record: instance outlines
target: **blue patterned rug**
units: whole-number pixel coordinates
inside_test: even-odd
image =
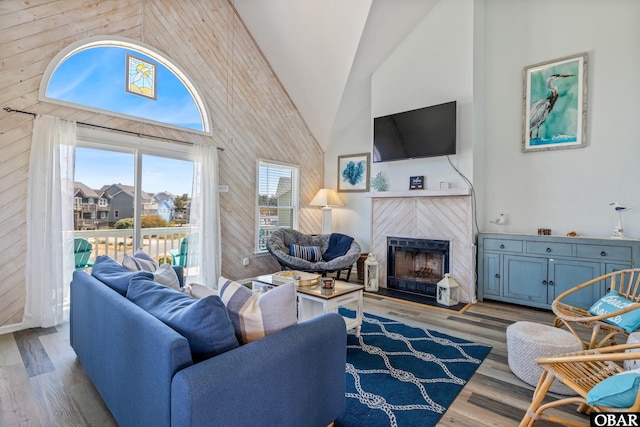
[[[346,412],[334,422],[336,427],[381,426],[435,426],[490,351],[491,347],[422,328],[412,327],[399,322],[365,313],[360,338],[350,331],[347,338],[346,391]],[[341,312],[344,316],[351,313]]]

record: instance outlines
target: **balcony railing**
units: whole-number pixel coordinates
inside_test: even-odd
[[[133,229],[99,229],[97,230],[76,230],[74,233],[76,237],[82,237],[88,240],[92,244],[93,248],[89,261],[94,261],[97,256],[104,255],[108,255],[121,263],[125,253],[131,255],[139,248],[133,246]],[[142,249],[157,262],[164,263],[171,263],[170,249],[174,249],[179,251],[182,238],[186,237],[190,231],[190,227],[165,227],[161,228],[142,228]]]

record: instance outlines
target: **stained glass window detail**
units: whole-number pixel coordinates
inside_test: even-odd
[[[156,100],[156,66],[152,63],[136,57],[130,54],[126,54],[127,64],[127,81],[126,90],[131,93],[147,97]]]

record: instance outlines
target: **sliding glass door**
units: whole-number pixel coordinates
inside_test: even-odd
[[[130,139],[100,134],[100,138],[92,137],[79,138],[76,150],[74,194],[75,192],[74,223],[77,237],[85,238],[93,245],[92,258],[101,255],[109,255],[121,262],[125,253],[131,254],[141,248],[159,263],[173,263],[175,252],[180,251],[180,241],[190,233],[189,218],[193,177],[192,147],[172,147],[176,144],[147,141],[141,143],[138,137],[134,147]]]

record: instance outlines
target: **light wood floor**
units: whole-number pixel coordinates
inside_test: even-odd
[[[493,346],[491,352],[440,421],[439,426],[517,426],[530,400],[533,389],[514,376],[508,368],[505,332],[506,326],[521,319],[551,325],[553,318],[552,313],[518,306],[487,301],[473,305],[463,313],[374,296],[366,295],[364,307],[366,312],[421,326]],[[28,330],[0,336],[0,426],[117,426],[115,422],[82,368],[69,344],[67,323],[54,328]],[[573,408],[566,408],[564,413],[574,414]],[[540,427],[550,424],[539,422]]]

